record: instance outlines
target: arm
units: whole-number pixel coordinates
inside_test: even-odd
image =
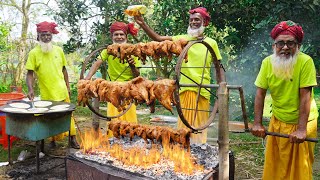
[[[27,97],[31,100],[35,99],[34,98],[34,91],[33,87],[34,81],[34,71],[32,70],[28,70],[27,73],[26,77],[26,81],[28,89],[28,93]]]
[[[69,99],[71,94],[70,89],[69,80],[67,71],[65,66],[63,66],[62,70],[64,77],[64,78],[67,88],[69,96]]]
[[[142,16],[140,15],[136,16],[134,16],[134,19],[139,26],[143,29],[150,38],[156,41],[158,41],[171,40],[172,42],[172,37],[170,36],[162,36],[158,34],[146,24]]]
[[[140,74],[140,72],[138,68],[136,68],[134,58],[131,57],[127,59],[127,61],[131,69],[132,73],[134,77],[138,77]]]
[[[299,91],[300,97],[299,114],[299,118],[298,123],[297,130],[290,134],[289,137],[291,143],[301,143],[305,140],[307,132],[307,124],[310,111],[310,101],[312,89],[312,87],[306,87],[304,88],[300,88]]]
[[[89,71],[89,72],[85,78],[83,79],[87,80],[90,80],[92,77],[97,71],[100,66],[103,62],[101,59],[98,59],[92,66]]]
[[[265,137],[265,128],[262,124],[262,120],[263,114],[264,104],[266,93],[266,91],[268,90],[257,87],[256,95],[255,99],[254,112],[254,121],[251,132],[254,135],[260,137]]]

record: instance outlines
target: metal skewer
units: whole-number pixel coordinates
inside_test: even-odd
[[[282,134],[274,132],[270,132],[266,131],[265,134],[268,135],[280,137],[287,138],[289,138],[289,135],[287,134]],[[305,141],[313,142],[318,143],[318,139],[314,138],[307,138],[309,137],[305,138]]]

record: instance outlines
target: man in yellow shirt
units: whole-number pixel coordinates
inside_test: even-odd
[[[315,102],[312,88],[317,85],[315,67],[311,57],[299,51],[300,49],[304,34],[302,27],[295,23],[290,21],[284,21],[276,25],[271,32],[271,37],[275,40],[272,46],[274,53],[263,60],[260,71],[255,82],[257,87],[254,112],[255,113],[254,122],[252,129],[252,134],[261,137],[265,137],[266,130],[262,123],[265,96],[268,88],[272,98],[272,116],[269,125],[268,131],[284,134],[289,134],[289,139],[285,138],[270,136],[267,139],[263,177],[264,180],[275,179],[298,180],[308,179],[312,179],[312,167],[314,160],[314,149],[315,143],[304,141],[306,137],[316,137],[317,133],[317,120],[318,114],[317,107]]]
[[[140,66],[140,62],[137,57],[128,58],[126,63],[121,63],[119,58],[108,54],[105,48],[101,53],[96,62],[91,66],[90,70],[85,79],[89,80],[96,72],[102,63],[106,61],[108,65],[108,69],[107,70],[110,81],[118,81],[123,82],[128,81],[140,75],[140,71],[136,68]],[[127,43],[127,35],[130,34],[136,36],[138,31],[132,24],[128,24],[121,22],[114,22],[110,27],[110,32],[113,43],[119,43],[117,44]],[[123,115],[115,119],[122,120],[133,123],[137,123],[136,105],[132,104],[131,108]],[[117,108],[112,105],[112,104],[108,102],[107,107],[107,116],[114,116],[118,115],[123,112],[118,112]],[[111,135],[112,131],[108,131],[109,135]]]
[[[218,60],[222,60],[216,41],[204,35],[205,27],[209,25],[210,20],[210,16],[205,7],[198,7],[189,11],[190,16],[189,21],[188,34],[184,35],[172,36],[162,36],[153,31],[145,22],[142,16],[139,15],[134,17],[136,21],[140,26],[148,35],[151,39],[158,41],[172,40],[174,41],[178,40],[182,38],[188,40],[193,40],[202,39],[210,45],[214,51],[216,55]],[[205,124],[209,118],[209,113],[205,111],[210,109],[210,93],[203,88],[201,88],[199,100],[197,105],[197,94],[198,88],[196,87],[185,87],[180,89],[180,105],[184,108],[182,111],[186,119],[192,127],[199,127]],[[193,78],[191,79],[200,84],[202,76],[202,68],[191,68],[194,67],[203,67],[206,54],[207,48],[202,44],[195,44],[190,47],[187,54],[188,62],[182,64],[181,72],[187,76]],[[201,132],[203,133],[195,134],[191,134],[191,143],[206,143],[207,139],[207,128]],[[210,68],[207,68],[204,73],[203,84],[210,84]],[[195,83],[188,78],[184,76],[182,76],[179,83],[188,84],[193,84]],[[213,59],[210,54],[208,58],[205,67],[211,67]],[[179,118],[178,123],[178,128],[187,128]],[[205,110],[203,111],[198,111],[195,120],[193,120],[195,113],[195,111],[187,109],[196,109],[198,105],[198,110]],[[222,68],[220,70],[221,77],[224,77],[224,72]]]
[[[34,97],[34,91],[33,87],[34,83],[34,73],[36,74],[39,82],[41,100],[45,100],[60,101],[70,102],[70,90],[67,70],[66,69],[66,61],[65,56],[63,50],[59,47],[52,44],[52,34],[58,34],[59,32],[55,29],[57,25],[52,22],[47,22],[45,21],[37,24],[37,39],[39,43],[36,47],[29,52],[28,59],[26,65],[27,73],[26,77],[26,81],[28,88],[28,98],[33,101]],[[80,148],[76,140],[76,136],[75,123],[73,117],[71,120],[70,135],[71,133],[71,144],[70,144],[72,148]],[[52,147],[56,147],[55,140],[59,137],[56,136],[52,138],[50,145]]]

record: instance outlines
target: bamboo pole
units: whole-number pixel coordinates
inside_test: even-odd
[[[228,97],[229,99],[228,92],[227,83],[222,81],[219,85],[218,94],[219,120],[218,131],[218,135],[219,155],[219,180],[228,180],[229,178],[229,147],[228,116]]]

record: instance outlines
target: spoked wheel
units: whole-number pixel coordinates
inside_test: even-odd
[[[88,103],[86,103],[86,104],[91,111],[95,114],[101,119],[109,121],[114,118],[117,118],[125,114],[131,107],[133,103],[132,100],[129,105],[127,105],[125,109],[120,113],[118,115],[112,116],[108,115],[104,115],[99,112],[99,109],[98,111],[94,108],[92,104]],[[83,61],[82,69],[80,75],[80,79],[84,79],[84,74],[86,70],[86,64],[87,66],[88,62],[91,62],[96,59],[101,52],[102,50],[106,49],[107,46],[104,46],[97,49],[90,53],[88,57],[87,56],[84,62]],[[89,99],[88,102],[92,102],[92,99]]]
[[[200,91],[203,89],[208,92],[209,92],[211,97],[217,97],[212,90],[213,87],[219,87],[216,85],[210,84],[206,84],[203,82],[204,76],[205,71],[210,71],[211,66],[209,67],[206,65],[209,60],[209,53],[211,55],[215,70],[216,78],[216,82],[219,84],[221,81],[220,68],[220,64],[217,60],[216,54],[212,48],[209,44],[202,40],[195,41],[190,41],[187,45],[183,50],[178,59],[175,70],[176,76],[175,75],[176,85],[176,89],[174,93],[174,99],[175,97],[177,111],[181,120],[185,126],[189,128],[195,133],[205,129],[212,123],[214,119],[218,109],[218,101],[216,100],[213,106],[213,110],[203,109],[199,109],[198,105],[200,97]],[[200,44],[205,45],[207,49],[203,65],[202,67],[186,67],[189,68],[197,68],[202,70],[202,76],[200,82],[195,80],[191,75],[185,74],[184,65],[189,62],[185,62],[185,58],[190,47],[196,44]],[[180,89],[184,87],[192,87],[197,93],[196,106],[192,108],[181,105],[180,97],[179,95],[182,91]],[[195,122],[197,114],[197,112],[209,113],[209,119],[203,119],[206,123],[199,127],[194,127],[191,122]],[[192,116],[194,117],[186,117],[185,114],[191,112],[189,111],[193,111]],[[182,84],[180,81],[183,79],[191,83],[186,84]]]

